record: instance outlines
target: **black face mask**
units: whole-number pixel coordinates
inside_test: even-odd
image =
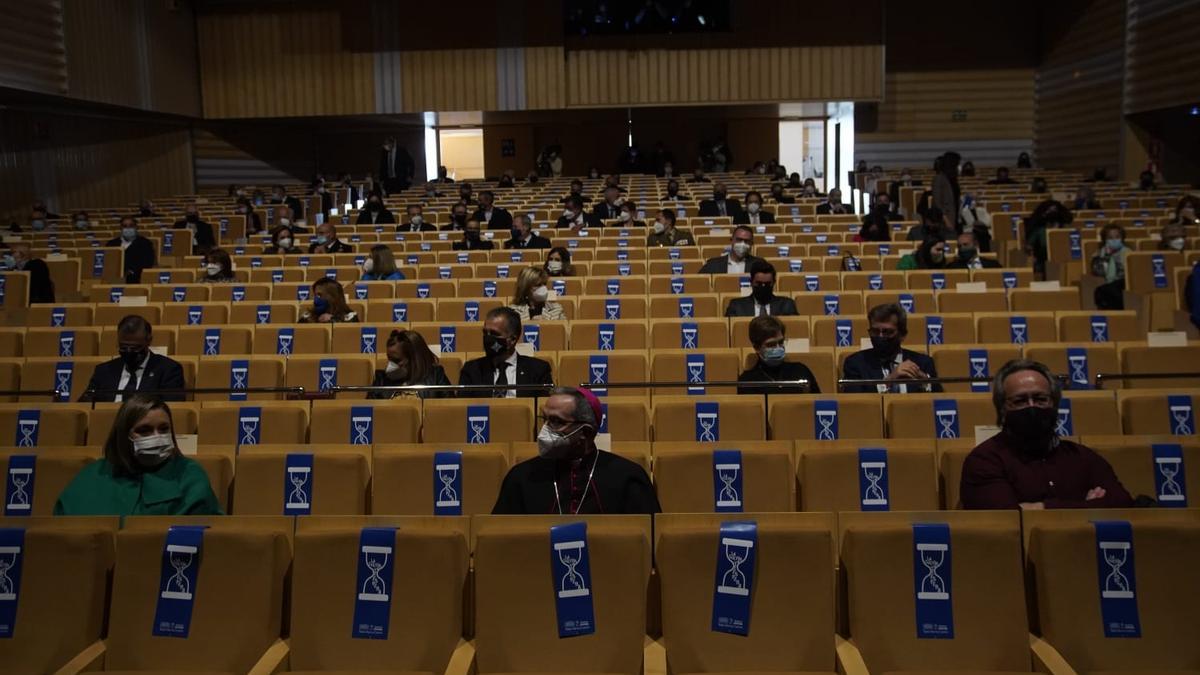
[[[453,222],[460,225],[464,225],[466,221],[466,214],[453,214]]]
[[[722,192],[714,192],[713,197],[715,201],[720,201],[726,199],[726,193]]]
[[[773,284],[766,285],[758,285],[752,287],[752,296],[758,305],[768,305],[773,298]]]
[[[893,357],[901,349],[901,338],[898,336],[889,337],[871,336],[870,338],[873,349],[879,354],[884,357],[889,358]]]
[[[120,357],[128,370],[132,371],[137,369],[145,358],[148,351],[141,350],[139,351],[120,351]]]
[[[504,355],[508,350],[507,340],[505,338],[487,333],[483,334],[483,347],[488,356],[494,359]]]
[[[465,231],[465,235],[468,241],[478,241],[480,237],[480,233],[477,231]]]
[[[199,218],[197,214],[187,214],[185,218],[187,222],[192,223],[198,222]]]
[[[1008,411],[1004,414],[1003,427],[1004,431],[1013,436],[1030,450],[1043,451],[1047,449],[1050,441],[1054,436],[1057,423],[1057,411],[1053,408],[1043,408],[1034,406]]]
[[[370,202],[368,205],[368,209],[372,211],[380,211],[383,207],[381,203],[377,202]]]

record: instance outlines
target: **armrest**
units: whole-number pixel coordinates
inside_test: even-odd
[[[869,675],[860,651],[852,640],[847,640],[835,634],[835,642],[838,672],[844,675]]]
[[[1074,670],[1057,651],[1054,647],[1044,640],[1030,633],[1029,639],[1035,670],[1052,675],[1077,675]]]
[[[460,639],[453,652],[445,670],[445,675],[475,675],[476,671],[476,665],[475,661],[476,653],[474,642]]]
[[[270,646],[255,665],[249,670],[248,675],[273,675],[284,670],[290,650],[290,645],[289,641],[277,638],[274,643]]]
[[[643,675],[667,675],[667,669],[665,645],[659,640],[655,640],[646,635],[644,642],[644,658]]]
[[[97,670],[101,669],[106,651],[106,643],[102,640],[98,640],[87,647],[56,671],[56,675],[74,675],[80,672]]]

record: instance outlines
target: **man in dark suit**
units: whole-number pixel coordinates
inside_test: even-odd
[[[147,268],[155,267],[156,261],[156,254],[152,242],[148,239],[139,235],[137,220],[131,216],[126,216],[121,219],[121,228],[119,236],[108,241],[105,245],[109,247],[120,246],[124,251],[124,273],[125,283],[135,284],[140,283],[142,271]]]
[[[315,237],[308,250],[309,254],[323,254],[354,253],[354,248],[350,245],[340,241],[337,234],[336,226],[327,221],[316,228]]]
[[[556,223],[556,228],[569,228],[577,233],[580,230],[595,227],[601,227],[601,222],[592,214],[586,214],[583,210],[583,203],[576,197],[569,197],[564,210],[563,215],[559,217]]]
[[[119,358],[97,365],[80,401],[89,402],[123,402],[123,397],[138,392],[158,392],[166,390],[178,390],[186,387],[181,365],[170,358],[151,352],[152,327],[142,316],[130,315],[123,318],[117,326]],[[186,396],[182,393],[161,393],[162,398],[169,401],[184,401]]]
[[[604,191],[605,200],[594,207],[592,215],[597,219],[602,221],[609,220],[615,220],[620,217],[621,205],[621,194],[619,188],[615,186],[607,186]]]
[[[869,333],[873,348],[856,352],[847,358],[843,367],[843,379],[888,380],[896,383],[875,385],[871,384],[847,385],[843,391],[847,393],[884,393],[890,391],[902,393],[917,392],[943,392],[941,383],[927,383],[921,381],[938,378],[933,359],[929,356],[902,348],[903,341],[907,335],[907,318],[905,310],[899,304],[887,303],[872,308],[868,313]]]
[[[762,197],[760,193],[756,191],[750,191],[745,196],[745,210],[738,212],[733,219],[733,223],[736,225],[740,224],[749,225],[772,224],[776,222],[774,214],[768,211],[762,211]]]
[[[437,228],[433,225],[424,221],[423,216],[423,206],[420,204],[409,204],[406,209],[407,213],[407,222],[396,227],[398,232],[416,232],[435,231]]]
[[[702,200],[699,205],[699,216],[706,217],[736,216],[741,210],[741,204],[735,199],[727,199],[726,185],[722,182],[716,182],[713,189],[713,196],[711,200]]]
[[[495,197],[494,192],[490,190],[484,190],[479,193],[479,207],[475,212],[473,218],[482,224],[486,224],[486,229],[493,230],[511,230],[513,223],[513,217],[508,210],[494,205]]]
[[[528,216],[519,215],[514,218],[512,230],[512,238],[504,243],[504,249],[551,249],[551,243],[549,239],[533,233]]]
[[[216,246],[216,242],[212,226],[200,218],[196,205],[192,204],[186,207],[184,218],[174,223],[174,229],[189,229],[193,235],[193,254],[202,255]]]
[[[516,354],[516,346],[522,337],[521,321],[519,315],[510,307],[497,307],[487,313],[483,326],[483,345],[485,356],[465,363],[460,374],[459,385],[479,385],[530,384],[553,385],[553,379],[550,364],[543,360]],[[533,397],[540,394],[544,395],[546,390],[534,391],[496,390],[492,396],[498,398]],[[472,392],[463,394],[464,397],[487,397],[487,392]]]
[[[360,211],[356,220],[356,225],[369,224],[395,224],[396,220],[394,214],[386,208],[378,194],[369,195],[364,208]]]
[[[771,185],[771,197],[775,203],[791,204],[795,203],[795,198],[790,196],[786,195],[784,185],[778,182]]]
[[[452,244],[452,249],[457,251],[494,250],[494,244],[491,240],[483,239],[480,230],[480,224],[477,220],[469,219],[463,231],[463,239]]]
[[[437,169],[437,178],[432,181],[434,183],[455,183],[454,179],[449,178],[447,167],[440,165]]]
[[[273,195],[270,201],[271,204],[280,204],[285,205],[290,208],[294,217],[302,217],[303,213],[303,206],[300,200],[294,197],[287,196],[283,186],[275,186],[273,189]]]
[[[754,245],[754,231],[748,226],[742,225],[735,228],[732,234],[729,252],[727,254],[709,259],[700,270],[700,274],[743,274],[750,273],[755,263],[761,260],[749,254]]]
[[[817,215],[844,214],[850,213],[850,209],[846,205],[841,202],[841,192],[839,188],[832,188],[828,194],[827,201],[817,206],[816,211]]]
[[[946,266],[950,268],[959,269],[984,269],[1001,268],[1000,262],[991,258],[984,258],[980,256],[975,233],[969,229],[957,236],[957,255],[955,260]]]
[[[583,194],[583,184],[581,180],[577,179],[573,179],[570,183],[569,194],[561,200],[564,205],[573,197],[579,198],[581,204],[585,204],[591,201],[591,198]]]
[[[398,145],[394,137],[389,137],[385,142],[381,150],[379,175],[385,190],[389,193],[397,192],[409,188],[415,169],[414,161],[407,151]]]
[[[775,268],[764,260],[758,260],[751,269],[751,295],[731,300],[725,312],[725,317],[754,317],[763,315],[778,316],[798,315],[797,307],[791,298],[775,296],[773,292],[776,276]]]

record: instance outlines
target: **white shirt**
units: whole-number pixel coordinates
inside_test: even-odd
[[[736,261],[729,255],[727,262],[727,274],[744,274],[746,270],[746,265],[744,257],[741,261]]]
[[[770,315],[770,308],[769,304],[765,305],[761,305],[756,302],[755,305],[755,316]]]
[[[136,378],[135,383],[135,387],[139,385],[143,378],[146,366],[150,357],[150,351],[138,366],[134,375]],[[117,389],[122,390],[126,387],[129,381],[130,375],[128,368],[123,365],[121,377],[118,382]],[[120,394],[116,394],[114,398],[114,402],[122,402],[124,397]]]
[[[131,245],[132,241],[126,241],[126,240],[122,238],[119,244],[123,251]]]
[[[504,366],[505,370],[507,384],[517,384],[516,380],[517,376],[517,364],[518,356],[515,351],[505,362]],[[516,398],[517,393],[516,390],[509,390],[504,393],[503,398]],[[499,379],[500,370],[497,368],[494,375],[493,384],[497,383]]]

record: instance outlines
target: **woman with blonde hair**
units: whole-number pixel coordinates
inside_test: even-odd
[[[312,303],[310,308],[305,310],[299,319],[299,323],[326,323],[359,322],[359,317],[348,306],[342,285],[334,279],[326,278],[320,278],[312,284]]]
[[[518,275],[514,295],[509,306],[519,315],[522,321],[555,320],[563,320],[567,318],[561,305],[557,303],[548,301],[549,289],[547,285],[549,277],[544,269],[536,267],[527,267]]]

